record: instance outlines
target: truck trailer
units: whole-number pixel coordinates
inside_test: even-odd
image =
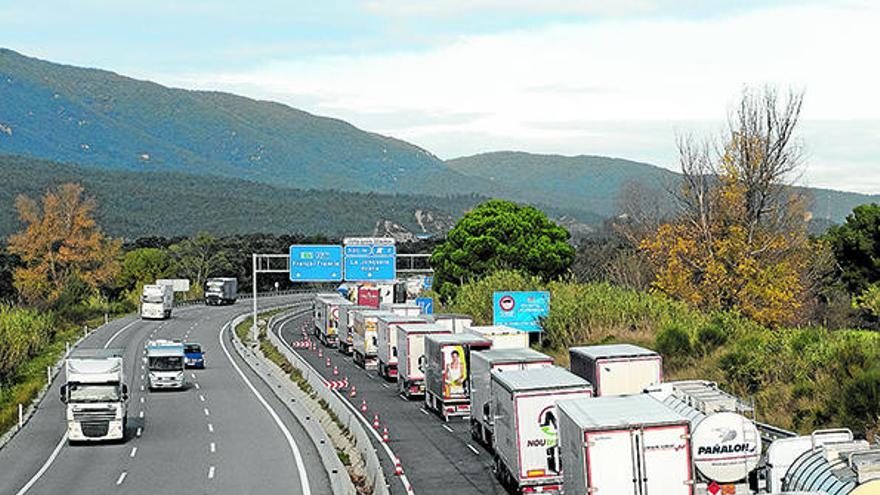
[[[610,396],[642,393],[646,388],[662,383],[662,358],[657,352],[630,344],[616,344],[595,346],[575,347],[569,350],[571,371],[593,384],[596,396]]]
[[[783,480],[792,464],[804,453],[817,449],[827,443],[845,443],[854,441],[854,435],[850,429],[825,429],[816,431],[809,435],[778,439],[769,444],[766,451],[762,475],[759,479],[763,481],[758,483],[758,487],[769,493],[780,493],[783,489]]]
[[[206,283],[205,290],[205,305],[227,305],[234,304],[237,299],[237,279],[226,277],[221,278],[209,278]]]
[[[325,346],[334,347],[338,344],[338,333],[340,308],[344,306],[352,306],[352,303],[337,293],[330,294],[320,294],[316,296],[314,304],[314,313],[315,335]]]
[[[396,315],[403,316],[413,317],[421,315],[421,309],[418,305],[407,303],[384,303],[380,305],[380,309],[382,310]]]
[[[720,389],[713,381],[687,380],[664,383],[648,389],[649,394],[673,410],[689,419],[692,436],[691,441],[697,477],[695,489],[698,495],[711,495],[712,489],[731,495],[751,495],[750,478],[758,467],[762,456],[762,439],[756,424],[746,416],[753,415],[753,408],[736,397]]]
[[[399,324],[397,328],[398,356],[398,390],[407,399],[425,396],[425,370],[426,366],[425,347],[425,337],[433,335],[451,335],[451,330],[435,324]]]
[[[339,308],[338,337],[338,341],[337,348],[340,353],[347,355],[352,355],[354,327],[354,316],[355,312],[364,311],[375,311],[376,309],[372,307],[355,305],[344,305]]]
[[[184,369],[185,365],[185,345],[179,341],[159,340],[148,341],[146,348],[147,353],[148,381],[150,390],[161,389],[185,389],[187,382]]]
[[[865,439],[838,443],[825,443],[800,455],[791,465],[783,480],[783,489],[788,492],[806,492],[833,495],[880,495],[880,447],[870,445]]]
[[[522,349],[494,349],[475,353],[471,357],[470,389],[471,393],[471,415],[470,420],[472,437],[491,449],[492,443],[493,414],[491,406],[491,375],[493,371],[503,372],[549,366],[553,366],[553,358],[530,348]]]
[[[377,365],[377,329],[379,316],[390,314],[383,311],[377,310],[371,311],[362,311],[354,313],[353,355],[353,360],[355,364],[365,369],[374,369]]]
[[[386,380],[396,382],[398,373],[398,354],[397,327],[401,324],[428,324],[427,320],[417,314],[413,316],[403,316],[396,314],[385,314],[378,317],[377,322],[377,373]]]
[[[559,419],[555,404],[560,400],[585,399],[592,397],[592,387],[588,382],[564,369],[554,366],[521,370],[495,371],[491,373],[491,399],[494,418],[493,448],[495,453],[495,473],[501,484],[518,493],[561,493],[562,483],[562,468],[558,438]]]
[[[174,303],[174,294],[172,285],[162,284],[151,284],[143,287],[140,303],[140,314],[142,319],[167,319],[171,317]]]
[[[453,333],[462,333],[469,327],[473,326],[473,320],[469,315],[459,314],[444,313],[440,314],[435,314],[431,315],[434,323],[447,328]]]
[[[561,450],[563,470],[563,488],[566,495],[604,494],[621,495],[694,495],[694,481],[690,437],[690,424],[688,420],[647,394],[626,396],[614,396],[558,401],[557,408],[559,413]]]
[[[529,348],[529,334],[511,327],[500,325],[492,325],[490,326],[472,326],[467,328],[466,331],[490,340],[493,342],[492,349],[504,349]]]
[[[426,369],[425,374],[425,399],[427,408],[434,411],[446,421],[453,417],[469,417],[471,412],[469,382],[470,358],[472,353],[490,349],[493,341],[468,333],[457,334],[428,336],[425,340]]]
[[[127,423],[127,410],[128,388],[125,382],[123,353],[121,349],[82,349],[73,351],[65,361],[65,382],[60,391],[61,399],[66,405],[66,417],[68,438],[69,442],[89,442],[119,440],[124,440]]]

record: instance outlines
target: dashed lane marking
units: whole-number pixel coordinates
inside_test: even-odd
[[[467,444],[467,446],[474,454],[479,455],[480,455],[480,452],[474,447],[470,444]]]
[[[208,472],[208,479],[213,479],[215,474],[215,468],[214,466],[210,466]]]
[[[216,451],[216,444],[213,442],[211,442],[210,445],[210,451],[211,453],[215,453]]]
[[[138,449],[137,447],[133,447],[130,453],[130,457],[133,458],[134,458],[136,454]]]
[[[116,482],[116,485],[121,485],[124,481],[127,475],[127,472],[123,471],[120,475]]]
[[[207,424],[209,432],[213,433],[214,432],[214,428],[212,424],[210,423]]]
[[[455,431],[452,428],[445,424],[440,425],[449,432],[452,433]]]

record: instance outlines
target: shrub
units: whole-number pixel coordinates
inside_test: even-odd
[[[666,359],[679,360],[693,356],[693,346],[691,341],[691,337],[687,330],[680,325],[676,324],[669,324],[662,329],[657,335],[656,340],[656,348]]]
[[[869,369],[859,372],[853,380],[844,387],[844,395],[841,403],[844,415],[851,422],[857,424],[867,432],[877,435],[880,424],[880,365],[876,365]]]
[[[714,316],[711,320],[697,329],[697,342],[699,346],[699,350],[700,354],[705,355],[710,354],[718,348],[726,344],[728,340],[728,331],[725,327],[721,317]]]

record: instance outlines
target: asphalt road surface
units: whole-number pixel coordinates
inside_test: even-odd
[[[377,413],[380,421],[379,433],[387,426],[389,433],[389,445],[400,461],[405,473],[417,495],[487,495],[508,493],[494,477],[492,469],[493,456],[471,438],[468,421],[459,419],[445,423],[436,415],[426,410],[422,400],[408,401],[398,395],[396,383],[386,381],[373,370],[364,370],[354,364],[351,358],[340,353],[335,349],[323,348],[320,359],[315,351],[288,346],[303,357],[329,381],[348,377],[350,384],[356,387],[357,397],[350,399],[345,391],[339,392],[360,411],[363,399],[367,400],[368,412],[363,414],[370,424]],[[303,339],[303,324],[307,326],[311,335],[311,317],[303,316],[283,322],[274,329],[285,343],[291,344]],[[382,457],[380,449],[380,455],[392,493],[405,493],[399,481],[395,478],[393,466]],[[335,364],[340,375],[334,376],[331,369]],[[331,359],[331,367],[326,366],[326,357]]]
[[[116,320],[94,332],[80,346],[84,348],[123,348],[130,395],[127,440],[120,444],[66,445],[64,406],[58,398],[64,372],[60,373],[29,423],[0,452],[0,494],[176,494],[191,493],[246,494],[299,494],[330,495],[329,483],[317,452],[297,420],[237,355],[229,342],[229,321],[249,308],[249,300],[227,307],[195,306],[175,309],[172,319],[164,321],[143,321],[133,316]],[[184,391],[151,392],[147,389],[143,358],[145,340],[152,338],[177,338],[201,343],[206,352],[207,370],[186,370],[190,386]],[[259,300],[266,306],[292,300],[290,296]]]

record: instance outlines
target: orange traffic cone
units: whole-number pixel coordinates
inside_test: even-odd
[[[383,429],[382,436],[382,440],[384,443],[388,443],[389,441],[389,435],[387,427],[384,427]]]

